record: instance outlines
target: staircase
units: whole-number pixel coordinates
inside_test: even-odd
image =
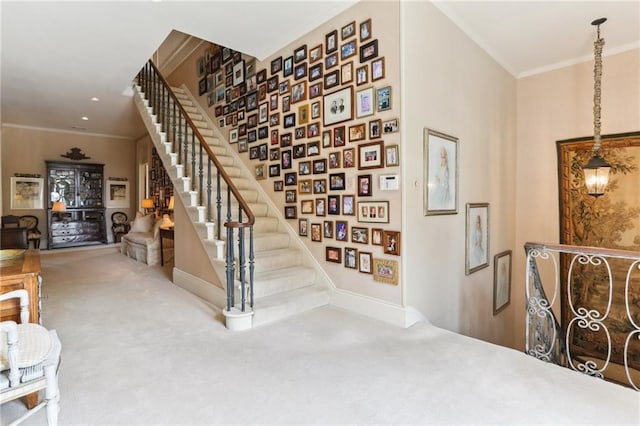
[[[171,178],[176,197],[180,197],[201,243],[222,283],[226,283],[233,277],[235,300],[249,300],[254,301],[250,327],[278,320],[328,303],[330,285],[320,266],[314,259],[255,180],[251,171],[244,165],[232,146],[222,139],[219,131],[186,90],[181,88],[172,88],[175,97],[188,115],[226,173],[230,178],[255,217],[253,232],[244,233],[243,243],[245,247],[251,246],[254,257],[248,262],[253,274],[253,286],[244,293],[252,291],[252,295],[242,293],[248,280],[243,271],[244,280],[240,280],[240,269],[244,270],[244,260],[238,258],[238,252],[230,256],[222,222],[230,222],[228,213],[226,219],[220,208],[217,215],[208,214],[206,205],[207,177],[202,180],[202,189],[199,178],[185,177],[186,171],[194,164],[202,164],[200,156],[208,156],[199,147],[198,139],[193,146],[190,141],[175,148],[170,131],[164,132],[145,95],[143,87],[134,85],[135,102],[164,166]],[[216,200],[219,207],[226,203],[227,186],[222,181],[219,194],[214,184],[211,199]],[[220,306],[220,298],[208,301],[230,312],[229,306]],[[230,211],[239,211],[238,202],[229,201]],[[230,276],[230,262],[236,268]],[[195,162],[191,153],[195,145]]]

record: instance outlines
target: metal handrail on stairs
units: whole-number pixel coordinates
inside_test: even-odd
[[[206,221],[215,223],[217,240],[221,240],[221,227],[223,211],[222,201],[222,180],[226,185],[226,216],[224,220],[226,231],[226,284],[227,312],[235,308],[235,284],[236,271],[239,278],[241,299],[238,309],[242,312],[247,311],[247,305],[253,309],[254,260],[253,229],[255,217],[249,206],[232,180],[220,163],[193,121],[153,62],[149,60],[137,75],[137,82],[162,131],[167,135],[167,141],[171,143],[172,152],[177,154],[177,164],[184,166],[182,176],[190,179],[191,191],[198,191],[198,206],[204,206]],[[245,244],[245,232],[248,228],[249,234],[249,253],[247,257]],[[236,228],[237,232],[237,265],[235,261],[236,256],[234,245]],[[235,215],[232,208],[232,200],[237,203],[238,209]],[[247,258],[249,266],[248,281],[246,276]],[[214,174],[216,186],[215,192],[212,186]],[[212,196],[216,197],[214,210]],[[203,201],[206,193],[206,203]]]

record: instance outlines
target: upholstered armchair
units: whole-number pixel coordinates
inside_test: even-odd
[[[61,345],[55,330],[48,330],[39,324],[29,323],[29,296],[27,291],[22,289],[13,291],[0,295],[0,302],[11,299],[19,299],[20,311],[20,324],[14,321],[6,321],[0,322],[0,404],[29,395],[44,389],[44,400],[29,410],[21,417],[10,424],[16,424],[31,416],[35,412],[46,406],[48,425],[53,426],[57,424],[59,405],[59,392],[57,374],[60,359]],[[9,419],[2,418],[3,425],[9,423]]]
[[[115,212],[111,214],[112,228],[112,232],[115,244],[121,241],[121,237],[129,232],[130,226],[127,215],[123,212]]]
[[[19,217],[19,226],[27,229],[27,238],[28,242],[33,242],[33,248],[39,248],[42,234],[38,228],[39,220],[36,216],[30,215],[24,215]]]
[[[155,214],[143,215],[139,211],[136,217],[131,224],[130,231],[121,237],[121,253],[128,256],[133,259],[151,265],[159,264],[161,259],[160,250],[160,236],[159,234],[161,221],[156,219]]]

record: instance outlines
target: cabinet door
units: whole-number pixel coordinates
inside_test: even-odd
[[[103,202],[102,200],[103,192],[102,181],[103,181],[101,172],[91,170],[79,171],[78,198],[79,207],[102,207]]]
[[[64,202],[67,207],[77,207],[76,202],[76,174],[75,170],[66,168],[49,169],[48,183],[49,193],[49,207],[51,207],[53,202],[61,201]]]

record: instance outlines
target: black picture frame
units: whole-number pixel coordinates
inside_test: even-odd
[[[283,64],[283,60],[282,56],[279,56],[271,61],[271,74],[273,75],[277,73],[282,70]]]
[[[359,59],[361,63],[366,62],[378,56],[378,40],[376,39],[372,41],[360,46],[359,53]]]
[[[329,186],[330,190],[334,191],[339,190],[344,190],[345,188],[345,173],[333,173],[329,175]]]

